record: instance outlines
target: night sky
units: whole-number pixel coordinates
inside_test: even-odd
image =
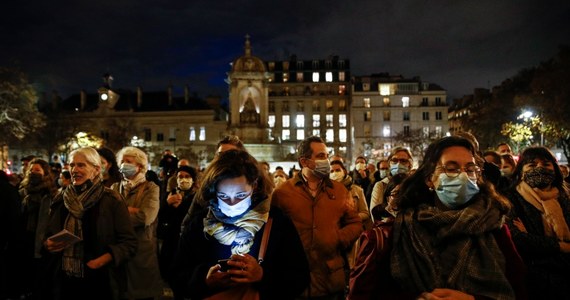
[[[250,34],[254,55],[266,60],[283,60],[294,54],[301,60],[324,59],[333,54],[350,60],[352,75],[368,75],[372,73],[387,72],[408,77],[419,76],[424,80],[438,84],[447,90],[450,98],[472,93],[475,87],[494,87],[524,68],[535,66],[555,55],[560,44],[570,44],[570,0],[510,1],[484,0],[454,1],[386,0],[360,1],[291,0],[287,1],[161,0],[55,1],[11,1],[3,3],[0,21],[0,66],[17,66],[27,73],[40,92],[58,91],[64,98],[83,89],[93,93],[102,83],[101,77],[106,71],[114,75],[114,88],[134,89],[141,85],[145,91],[164,90],[171,83],[179,93],[186,84],[201,97],[215,93],[227,98],[227,86],[224,79],[232,61],[243,53],[244,35]]]

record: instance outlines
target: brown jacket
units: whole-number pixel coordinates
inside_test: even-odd
[[[279,207],[283,212],[291,218],[299,234],[308,259],[311,272],[311,283],[309,288],[304,292],[304,296],[314,297],[327,295],[344,291],[345,285],[345,252],[355,241],[362,231],[362,223],[354,205],[354,201],[343,184],[325,178],[316,197],[312,197],[300,173],[274,190],[272,198],[272,205]]]

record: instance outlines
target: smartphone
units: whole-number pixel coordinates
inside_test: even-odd
[[[228,261],[231,259],[220,259],[222,260],[218,260],[217,264],[218,263],[221,267],[220,271],[222,272],[226,272],[230,267],[228,264]]]

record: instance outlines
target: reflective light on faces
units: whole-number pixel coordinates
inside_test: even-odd
[[[216,188],[217,194],[216,192],[217,199],[229,205],[232,206],[246,199],[253,194],[253,186],[248,183],[245,176],[240,176],[240,177],[225,179],[219,182]]]
[[[72,177],[72,181],[73,185],[80,185],[84,183],[88,180],[93,180],[97,174],[97,170],[95,166],[91,165],[86,159],[84,155],[78,153],[72,157],[70,164],[69,163]]]

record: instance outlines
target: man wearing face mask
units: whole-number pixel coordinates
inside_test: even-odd
[[[362,231],[362,223],[349,192],[342,183],[329,180],[330,167],[328,159],[328,150],[323,140],[316,136],[311,136],[302,141],[298,148],[298,161],[302,169],[298,175],[284,183],[273,192],[272,204],[280,209],[291,218],[297,230],[303,244],[311,269],[311,282],[309,288],[305,290],[300,299],[320,298],[324,299],[344,299],[344,290],[346,283],[346,268],[344,256],[346,251],[355,241]]]
[[[519,161],[512,176],[513,185],[505,194],[513,205],[507,224],[511,231],[513,240],[528,268],[528,281],[529,299],[567,299],[570,292],[568,284],[570,280],[570,221],[570,202],[566,186],[563,182],[563,177],[555,157],[546,147],[532,147],[524,150],[520,156]]]
[[[367,190],[371,183],[371,181],[369,177],[370,174],[367,168],[367,163],[366,158],[362,156],[358,156],[355,161],[355,169],[351,172],[351,176],[353,180],[354,184],[358,185],[359,186],[365,191]]]
[[[389,163],[389,171],[388,176],[380,181],[375,183],[371,193],[371,198],[369,207],[371,214],[374,207],[381,204],[385,203],[384,195],[386,187],[390,181],[392,176],[399,174],[409,174],[412,167],[413,160],[411,152],[407,148],[401,147],[394,147],[388,159]]]
[[[181,223],[190,207],[195,194],[193,187],[197,173],[193,167],[183,165],[178,167],[178,169],[173,177],[176,178],[177,186],[161,203],[158,218],[158,223],[157,233],[158,237],[162,242],[159,255],[159,262],[161,274],[163,278],[167,278],[169,269],[177,247],[180,233]]]

